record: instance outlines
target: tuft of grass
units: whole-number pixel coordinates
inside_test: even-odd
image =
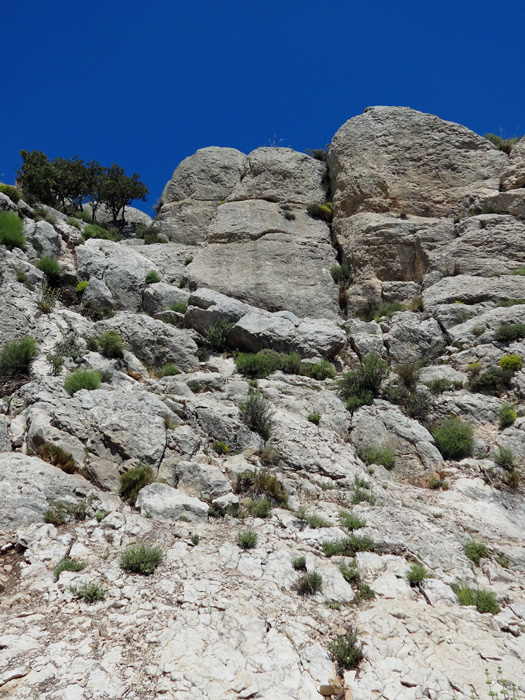
[[[272,414],[269,404],[260,391],[251,390],[246,400],[241,400],[238,405],[240,414],[243,421],[249,429],[258,433],[265,441],[269,439],[272,428]]]
[[[210,349],[216,352],[222,352],[228,348],[228,335],[235,324],[226,317],[221,317],[209,329],[206,336],[207,342]]]
[[[212,449],[219,455],[227,455],[230,451],[228,446],[227,446],[225,442],[221,441],[217,441],[212,445]]]
[[[66,223],[70,226],[77,228],[79,230],[81,230],[81,223],[79,219],[75,217],[68,217],[66,221]]]
[[[412,565],[407,573],[407,579],[411,587],[415,587],[420,585],[426,578],[430,578],[431,576],[430,572],[420,563],[414,563]]]
[[[328,223],[331,222],[333,217],[332,204],[331,202],[327,202],[323,204],[313,203],[307,205],[307,213],[313,218],[318,218],[323,220]]]
[[[292,561],[292,565],[295,571],[306,571],[306,560],[304,556],[297,556],[299,557],[295,557]]]
[[[454,585],[452,587],[458,598],[460,605],[474,605],[479,613],[490,613],[494,615],[499,612],[499,606],[496,597],[494,593],[483,589],[473,589],[465,583]]]
[[[182,301],[177,301],[179,302],[175,302],[170,306],[170,310],[183,314],[186,312],[188,304],[187,303]]]
[[[117,229],[113,229],[110,231],[98,225],[94,224],[88,224],[84,229],[82,233],[83,238],[86,239],[94,238],[97,239],[109,240],[115,242],[121,239],[121,237]]]
[[[237,474],[234,489],[234,493],[246,493],[254,495],[265,495],[281,504],[286,504],[287,500],[287,494],[281,483],[278,481],[276,477],[261,468],[260,470],[246,470]]]
[[[173,376],[177,375],[181,373],[180,370],[176,364],[172,363],[168,363],[163,367],[162,372],[162,377]]]
[[[388,373],[389,369],[387,363],[374,353],[369,353],[363,358],[361,367],[353,371],[345,373],[337,382],[339,395],[345,402],[348,410],[352,412],[363,405],[372,405],[374,397],[378,395],[381,383]]]
[[[64,387],[67,393],[71,396],[82,389],[89,390],[96,390],[100,387],[101,381],[101,376],[99,372],[87,369],[76,369],[68,374],[64,382]]]
[[[369,536],[357,536],[352,533],[348,538],[332,541],[327,541],[322,544],[322,548],[325,555],[329,557],[338,555],[354,557],[357,552],[374,550],[374,542]]]
[[[433,436],[436,442],[437,447],[445,459],[458,460],[470,455],[472,451],[473,441],[473,430],[472,426],[456,417],[451,417],[441,422],[438,428],[433,431]]]
[[[443,490],[447,490],[449,486],[448,481],[444,480],[441,474],[435,473],[430,476],[427,480],[427,486],[429,489],[436,490],[442,489]]]
[[[258,538],[256,533],[250,530],[239,533],[237,542],[239,547],[243,549],[250,549],[255,548]]]
[[[520,305],[525,304],[525,299],[523,298],[515,298],[513,299],[508,299],[500,301],[496,304],[496,307],[501,307],[505,308],[512,307],[516,305]],[[523,269],[525,272],[525,267]]]
[[[103,600],[106,596],[106,593],[98,583],[94,582],[90,582],[78,587],[71,586],[70,589],[71,593],[77,598],[81,599],[90,604]]]
[[[517,414],[514,406],[505,402],[501,407],[499,412],[498,419],[499,428],[504,429],[512,425],[515,421],[517,417]]]
[[[116,330],[110,330],[101,334],[97,339],[97,344],[101,352],[105,357],[118,359],[123,357],[123,338]]]
[[[307,416],[307,420],[312,423],[318,426],[320,422],[321,416],[319,413],[315,412],[311,413]]]
[[[151,467],[140,462],[138,465],[120,475],[120,487],[119,494],[121,498],[131,505],[135,505],[139,491],[144,487],[154,482],[153,471]]]
[[[315,572],[311,572],[300,577],[293,587],[296,592],[301,595],[314,595],[322,590],[322,576]]]
[[[489,552],[487,546],[483,543],[471,540],[464,544],[463,549],[466,556],[477,566],[479,566],[480,560],[488,556]]]
[[[35,359],[38,354],[38,349],[36,341],[32,336],[26,336],[18,340],[11,340],[6,342],[0,351],[0,378],[14,377],[28,374],[31,362]]]
[[[26,245],[26,240],[23,234],[23,221],[16,213],[7,211],[0,211],[0,244],[4,245],[9,249],[17,248],[24,249]]]
[[[519,141],[519,137],[515,137],[504,139],[500,136],[491,133],[484,134],[484,138],[491,142],[497,148],[507,154],[510,154],[514,145]]]
[[[37,261],[35,266],[45,274],[49,286],[53,288],[60,286],[62,277],[62,271],[59,264],[55,258],[48,256],[44,256]]]
[[[507,470],[512,470],[515,465],[515,456],[512,449],[500,446],[494,454],[492,458],[497,465]]]
[[[270,514],[271,510],[271,505],[269,501],[265,496],[262,499],[256,502],[252,501],[249,505],[248,509],[253,518],[266,518]]]
[[[354,629],[350,628],[345,635],[339,636],[333,641],[328,644],[328,650],[333,656],[340,674],[342,675],[344,671],[357,668],[364,657],[363,653],[357,641],[357,635]]]
[[[321,516],[315,515],[307,515],[303,507],[295,512],[296,517],[308,524],[309,527],[313,529],[332,527],[332,523]]]
[[[340,520],[342,525],[349,530],[356,530],[366,525],[367,524],[354,514],[348,511],[341,510],[339,513]]]
[[[345,562],[340,562],[339,567],[340,571],[344,578],[348,583],[352,583],[356,585],[361,582],[361,575],[356,563],[352,560],[348,566]]]
[[[199,544],[200,540],[200,536],[196,533],[193,533],[191,537],[191,543],[195,546]]]
[[[145,279],[145,283],[148,285],[160,282],[161,278],[157,271],[153,270],[150,270],[147,274]]]
[[[119,563],[121,568],[126,571],[143,575],[151,575],[162,561],[163,555],[162,550],[158,547],[153,547],[141,542],[140,544],[128,547],[121,555]]]
[[[503,324],[498,327],[495,332],[494,335],[495,340],[504,343],[508,343],[512,341],[519,340],[525,337],[525,323],[516,323],[514,324]]]
[[[84,569],[86,565],[84,562],[82,562],[67,558],[63,558],[54,566],[53,570],[54,582],[58,581],[60,574],[64,571],[78,572]]]
[[[194,393],[200,393],[203,389],[203,387],[202,383],[195,379],[191,379],[186,382],[186,383],[189,389]]]
[[[340,265],[335,265],[330,268],[330,273],[334,281],[335,282],[340,285],[347,285],[350,283],[352,275],[351,274],[351,269],[349,263],[344,263]]]
[[[68,452],[59,446],[45,442],[38,446],[37,452],[39,457],[45,461],[60,469],[66,473],[71,474],[77,472],[77,465],[71,453]]]
[[[391,470],[395,465],[395,457],[394,453],[390,447],[376,446],[370,445],[359,450],[359,456],[367,465],[376,464],[384,466],[387,470]]]

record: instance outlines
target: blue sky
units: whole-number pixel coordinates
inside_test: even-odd
[[[179,161],[208,145],[231,146],[246,152],[274,141],[301,151],[325,145],[344,122],[373,104],[406,105],[460,123],[481,134],[491,131],[507,137],[525,134],[525,9],[522,0],[491,2],[484,0],[358,0],[264,0],[194,0],[188,3],[175,0],[92,0],[88,2],[23,0],[1,3],[0,58],[3,66],[0,111],[0,179],[11,184],[21,161],[18,151],[40,149],[52,157],[77,155],[85,159],[122,165],[130,174],[135,170],[152,191],[148,202],[139,204],[148,214]]]

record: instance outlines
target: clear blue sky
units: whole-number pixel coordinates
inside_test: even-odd
[[[21,161],[18,151],[38,149],[52,157],[76,155],[108,165],[115,161],[130,172],[136,171],[152,191],[148,202],[139,206],[149,212],[179,161],[199,148],[211,145],[235,147],[246,152],[275,140],[301,151],[323,146],[346,120],[371,105],[406,105],[463,124],[481,134],[491,131],[507,137],[525,134],[525,7],[522,0],[491,2],[487,0],[264,0],[149,0],[93,0],[89,2],[22,0],[2,3],[0,15],[0,54],[2,69],[0,96],[0,179],[11,184]]]

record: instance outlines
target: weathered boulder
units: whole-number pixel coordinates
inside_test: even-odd
[[[306,204],[311,203],[321,203],[325,201],[327,188],[327,165],[303,153],[297,152],[290,148],[274,147],[262,147],[253,151],[248,155],[246,163],[246,174],[234,188],[230,198],[234,200],[255,199]]]
[[[52,225],[46,221],[40,221],[36,222],[26,219],[24,223],[24,227],[23,231],[28,242],[35,251],[38,257],[44,256],[57,258],[62,254],[64,247],[62,238]]]
[[[329,165],[337,219],[362,211],[384,212],[388,211],[425,216],[444,216],[450,211],[463,210],[475,195],[495,193],[499,190],[499,177],[509,158],[485,139],[464,127],[406,107],[377,106],[366,109],[364,113],[347,121],[334,136],[329,153]]]
[[[155,264],[132,247],[126,246],[110,241],[98,239],[90,239],[83,245],[79,246],[76,250],[76,254],[79,277],[84,280],[89,280],[94,277],[102,281],[110,290],[114,300],[116,308],[127,309],[131,311],[137,311],[141,308],[142,298],[146,276],[151,269],[157,271]]]
[[[190,293],[184,289],[181,289],[165,283],[161,282],[149,285],[145,289],[143,296],[143,307],[146,312],[152,315],[164,311],[169,310],[172,305],[177,302],[187,303]]]
[[[348,336],[352,349],[361,357],[370,353],[375,353],[381,356],[384,352],[384,348],[383,333],[380,325],[376,321],[366,322],[356,319],[350,318],[345,321],[345,325],[348,329]]]
[[[91,277],[82,295],[82,302],[84,306],[100,309],[113,309],[116,303],[111,291],[104,282],[96,277]]]
[[[200,288],[191,294],[188,300],[188,308],[185,315],[185,325],[189,328],[193,328],[203,335],[206,335],[212,325],[213,325],[223,317],[233,324],[246,315],[256,311],[254,308],[249,305],[231,298],[212,289],[204,288]]]
[[[433,318],[422,319],[421,315],[410,312],[398,312],[392,317],[389,331],[382,336],[390,357],[396,362],[400,363],[409,362],[416,362],[424,358],[428,359],[439,356],[444,350],[444,337],[438,322]]]
[[[206,240],[208,230],[214,218],[218,206],[217,201],[184,200],[182,201],[163,204],[155,220],[155,225],[160,229],[161,235],[165,236],[172,243],[187,245],[195,245]]]
[[[396,460],[393,472],[400,476],[408,477],[420,474],[423,470],[436,470],[442,465],[443,459],[435,444],[434,438],[420,423],[404,415],[399,408],[382,401],[377,401],[371,406],[365,406],[354,412],[351,425],[352,440],[357,447],[361,449],[369,447],[390,447],[394,452]]]
[[[510,190],[525,187],[525,138],[521,138],[513,147],[509,157],[507,166],[501,177],[501,185],[503,190]]]
[[[454,228],[457,237],[431,252],[429,256],[429,271],[438,270],[443,276],[468,275],[477,275],[488,277],[498,274],[506,274],[509,270],[525,263],[525,225],[513,217],[493,214],[486,214],[463,219]]]
[[[221,402],[206,394],[197,394],[189,407],[191,413],[189,417],[190,423],[206,433],[212,441],[224,441],[232,451],[241,450],[248,448],[256,450],[261,447],[261,439],[259,435],[248,428],[241,419],[237,406],[230,403]]]
[[[97,334],[110,330],[118,331],[138,358],[147,365],[160,368],[166,363],[173,362],[183,371],[193,371],[199,368],[199,361],[197,357],[197,345],[186,332],[145,315],[139,315],[126,312],[119,312],[113,318],[102,321],[96,324]]]
[[[11,211],[16,212],[18,209],[16,205],[7,195],[0,191],[0,211]]]
[[[495,302],[517,298],[525,298],[525,276],[509,276],[486,278],[469,275],[458,275],[454,277],[446,277],[423,291],[423,301],[425,309],[431,309],[442,304],[452,303],[456,301],[468,304],[473,304],[485,301],[491,301]]]
[[[18,453],[0,453],[0,487],[2,507],[0,509],[0,528],[10,530],[33,523],[44,522],[45,513],[51,504],[59,500],[76,501],[86,497],[92,490],[91,484],[79,475],[66,473],[36,457],[31,457]]]
[[[165,484],[159,483],[154,483],[140,490],[136,503],[142,514],[155,520],[171,522],[183,519],[195,522],[201,521],[205,522],[208,518],[208,505],[203,502]]]
[[[191,496],[199,497],[208,501],[231,492],[231,484],[223,475],[219,468],[211,464],[195,462],[180,461],[173,466],[173,477],[174,485],[180,490]]]

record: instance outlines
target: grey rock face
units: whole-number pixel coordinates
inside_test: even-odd
[[[110,289],[116,308],[127,309],[131,311],[137,311],[141,308],[142,298],[147,273],[151,270],[157,271],[155,264],[133,248],[109,241],[96,239],[90,239],[83,245],[78,247],[76,252],[79,277],[84,280],[89,280],[94,277],[103,282]]]
[[[394,315],[389,332],[384,334],[384,342],[388,349],[389,355],[397,363],[410,362],[416,362],[424,357],[429,358],[436,357],[442,354],[444,346],[444,336],[438,323],[433,317],[422,321],[419,316],[410,312],[402,312]]]
[[[525,277],[519,276],[496,277],[487,279],[468,275],[457,275],[457,276],[444,278],[423,292],[423,301],[425,308],[431,309],[439,305],[453,303],[457,301],[467,304],[472,304],[487,301],[495,302],[515,298],[525,298]]]
[[[29,457],[21,453],[0,453],[0,486],[2,506],[0,510],[0,527],[9,530],[32,523],[44,522],[44,515],[50,504],[60,500],[77,501],[87,496],[92,490],[91,484],[83,478],[75,474],[70,475],[36,457]]]
[[[195,462],[189,462],[181,461],[174,466],[173,475],[176,487],[184,492],[188,495],[210,500],[222,496],[231,492],[231,487],[230,483],[223,475],[219,468],[213,465]]]
[[[164,244],[153,244],[140,247],[140,254],[152,262],[150,269],[154,269],[158,270],[163,278],[163,281],[170,284],[179,285],[182,279],[187,277],[186,261],[190,258],[194,256],[197,249],[193,246],[184,245],[177,243],[168,243]]]
[[[415,420],[408,418],[397,408],[383,402],[378,402],[372,406],[364,406],[354,413],[352,420],[352,439],[359,448],[373,447],[378,446],[391,448],[396,456],[395,472],[405,476],[413,475],[425,470],[437,470],[443,462],[443,458],[436,447],[434,439],[430,433]]]
[[[525,139],[522,139],[513,146],[508,162],[507,166],[501,177],[501,185],[504,190],[510,190],[525,187]]]
[[[256,199],[306,204],[324,202],[326,197],[326,184],[327,168],[325,164],[306,155],[288,148],[274,147],[262,147],[251,152],[247,158],[246,167],[246,175],[236,186],[231,195],[231,199]]]
[[[64,248],[62,239],[60,235],[50,223],[43,221],[34,222],[27,219],[24,226],[24,234],[27,240],[36,252],[38,258],[45,256],[57,258],[62,254]]]
[[[188,303],[189,292],[184,289],[180,289],[168,284],[160,282],[155,284],[148,285],[144,291],[143,300],[143,307],[145,311],[152,315],[156,313],[168,310],[176,302]]]
[[[464,208],[464,202],[475,193],[496,193],[499,187],[499,177],[507,162],[507,156],[492,146],[488,141],[462,126],[404,107],[370,107],[362,114],[347,121],[334,136],[329,154],[329,165],[337,217],[364,211],[384,212],[389,210],[423,216],[444,216],[448,211]]]
[[[192,522],[207,521],[208,517],[208,505],[203,502],[165,484],[155,483],[143,488],[139,493],[136,504],[141,510],[142,515],[146,515],[156,520],[167,522],[179,520],[183,518]]]
[[[229,322],[234,323],[246,315],[255,311],[255,309],[249,305],[231,298],[212,289],[205,288],[201,288],[191,294],[188,300],[189,305],[185,317],[185,323],[186,327],[193,328],[203,335],[206,335],[212,325],[213,325],[222,318],[226,318]]]
[[[108,330],[115,330],[120,333],[136,356],[147,365],[160,368],[166,363],[173,362],[182,370],[191,371],[198,369],[199,363],[196,354],[198,349],[196,344],[187,333],[169,325],[145,315],[137,315],[126,312],[120,312],[114,318],[99,322],[96,326],[98,334]]]

